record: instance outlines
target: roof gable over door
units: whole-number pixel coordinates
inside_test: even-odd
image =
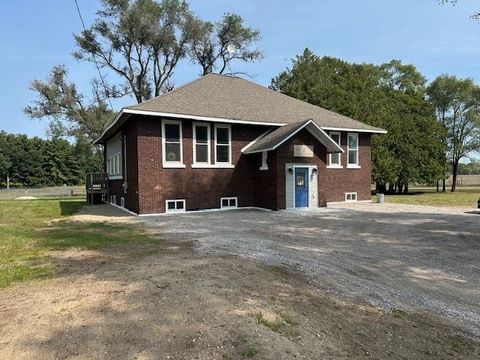
[[[323,144],[329,153],[339,153],[344,152],[342,148],[324,131],[311,119],[306,120],[284,126],[276,129],[270,132],[259,139],[257,139],[245,147],[242,151],[245,154],[249,154],[274,150],[291,138],[296,134],[303,129],[308,130],[319,142]]]

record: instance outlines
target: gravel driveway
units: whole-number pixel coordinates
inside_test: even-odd
[[[304,273],[320,287],[338,295],[357,298],[382,308],[393,308],[405,310],[425,311],[446,317],[476,337],[480,337],[480,215],[431,208],[400,205],[360,204],[341,208],[326,208],[313,211],[284,211],[274,212],[248,209],[217,212],[190,213],[172,216],[147,217],[142,218],[152,230],[172,239],[195,239],[199,252],[214,254],[230,254],[255,259],[270,265],[278,265],[292,267]]]

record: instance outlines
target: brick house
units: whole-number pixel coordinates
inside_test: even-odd
[[[167,94],[136,105],[124,108],[95,142],[104,146],[106,172],[109,179],[109,199],[111,203],[138,214],[147,214],[242,207],[256,207],[278,209],[322,206],[329,202],[370,200],[371,166],[371,137],[386,131],[287,96],[240,78],[210,74],[189,83]]]

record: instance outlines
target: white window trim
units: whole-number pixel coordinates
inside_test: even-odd
[[[337,164],[332,164],[332,154],[328,154],[328,163],[327,168],[336,169],[342,169],[343,167],[342,162],[342,158],[341,154],[343,153],[338,153],[339,155],[339,163]],[[339,139],[339,144],[337,145],[341,146],[341,133],[339,132],[330,132],[329,134],[333,141],[333,139],[332,135],[338,135]]]
[[[194,122],[192,125],[193,127],[193,161],[192,168],[199,166],[198,167],[211,165],[211,127],[209,123]],[[207,127],[207,162],[198,162],[196,159],[196,147],[197,143],[196,138],[196,128],[199,127]]]
[[[122,154],[123,153],[119,152],[109,156],[107,160],[107,172],[109,180],[114,180],[123,179],[122,169],[120,165],[122,164],[121,160]]]
[[[186,200],[184,199],[169,199],[165,201],[165,213],[182,213],[186,212]],[[170,202],[175,202],[175,203],[179,202],[183,202],[183,209],[168,209],[168,203]],[[176,204],[175,205],[176,207]]]
[[[194,169],[231,169],[235,168],[235,166],[230,164],[225,163],[213,164],[203,164],[199,163],[201,164],[192,164],[191,168],[192,167]]]
[[[230,167],[234,167],[232,163],[232,134],[231,125],[219,124],[215,124],[214,129],[214,147],[215,161],[215,165],[223,167],[227,166]],[[218,162],[217,159],[217,129],[220,128],[225,128],[229,130],[229,162]]]
[[[358,198],[357,192],[346,192],[345,195],[345,202],[357,202]],[[347,200],[347,196],[350,195],[355,195],[355,200]]]
[[[347,168],[352,169],[360,169],[361,167],[359,164],[359,134],[357,133],[348,133],[347,136]],[[357,142],[356,153],[356,163],[354,164],[350,164],[349,161],[350,156],[349,155],[350,150],[349,141],[350,136],[353,136],[351,135],[356,136],[357,139],[356,144]]]
[[[238,208],[238,198],[236,197],[222,197],[220,200],[220,208],[223,209],[233,209]],[[222,205],[223,200],[228,200],[229,203],[231,199],[234,199],[236,204],[235,206],[229,206],[231,205],[225,206]]]
[[[177,120],[167,120],[163,119],[162,122],[162,164],[163,168],[184,168],[186,167],[183,161],[183,141],[182,122]],[[180,153],[180,161],[166,161],[166,137],[165,126],[166,124],[179,125],[179,131]]]

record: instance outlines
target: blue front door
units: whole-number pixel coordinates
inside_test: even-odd
[[[308,207],[309,182],[308,179],[308,168],[304,168],[298,167],[300,168],[295,168],[295,207],[298,208],[304,207]]]

